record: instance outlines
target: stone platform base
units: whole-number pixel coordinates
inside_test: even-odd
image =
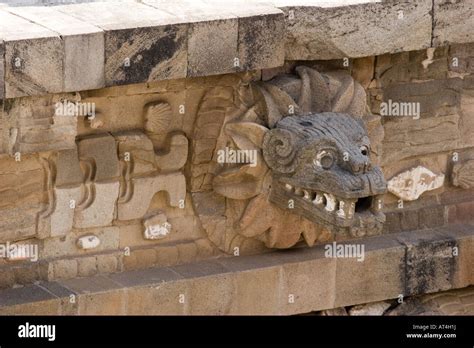
[[[325,245],[309,248],[298,248],[255,256],[242,256],[171,267],[153,268],[113,274],[51,282],[40,282],[34,285],[0,291],[0,314],[65,315],[84,314],[88,315],[165,314],[193,315],[204,314],[295,314],[347,306],[461,288],[474,284],[474,225],[452,225],[442,228],[385,235],[366,239],[362,244],[365,249],[363,260],[355,258],[330,258],[325,256]]]

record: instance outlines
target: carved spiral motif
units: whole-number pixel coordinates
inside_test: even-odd
[[[293,134],[287,130],[283,129],[274,129],[266,133],[263,142],[263,151],[264,159],[271,169],[280,173],[292,173],[296,167],[296,160],[295,162],[296,151],[295,140]]]

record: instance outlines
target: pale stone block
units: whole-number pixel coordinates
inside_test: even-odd
[[[84,3],[56,6],[56,10],[75,17],[80,20],[101,28],[106,31],[153,26],[176,23],[179,22],[174,16],[166,12],[132,1],[111,2],[102,2]]]
[[[166,191],[169,196],[169,205],[173,207],[177,207],[184,202],[186,195],[186,183],[184,175],[180,173],[172,173],[146,177],[131,178],[133,185],[133,191],[130,198],[126,201],[118,203],[118,220],[128,220],[140,218],[146,214],[153,196],[160,191]]]
[[[82,208],[81,204],[76,210],[74,217],[74,228],[86,228],[106,226],[111,224],[114,218],[115,206],[119,193],[120,182],[116,181],[111,183],[99,182],[94,183],[94,193],[88,198],[92,200],[90,204]]]
[[[439,46],[448,45],[454,43],[466,43],[474,41],[474,26],[473,22],[474,10],[474,2],[470,0],[465,1],[439,0],[434,0],[434,6],[433,10],[434,16],[433,21],[434,25],[433,30],[433,46]]]
[[[235,12],[236,7],[231,5],[228,0],[224,2],[220,1],[192,0],[180,0],[172,1],[162,0],[144,0],[143,3],[163,11],[170,13],[181,21],[190,23],[197,22],[203,22],[217,20],[223,20],[237,17],[236,16]],[[252,6],[247,2],[245,7]]]
[[[54,188],[55,198],[55,202],[49,204],[53,204],[53,210],[49,216],[42,216],[40,230],[40,235],[45,237],[50,236],[62,236],[68,234],[72,228],[74,220],[74,212],[75,208],[82,196],[82,191],[81,187],[75,187],[71,188]]]
[[[64,37],[65,54],[64,89],[65,92],[74,91],[78,91],[94,89],[105,87],[105,69],[104,34],[100,32],[83,35],[73,35]]]

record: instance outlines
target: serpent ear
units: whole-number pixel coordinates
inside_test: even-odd
[[[263,126],[253,122],[240,122],[238,123],[228,123],[225,127],[225,131],[232,139],[239,148],[243,150],[260,149],[262,148],[263,141],[265,134],[270,130]]]

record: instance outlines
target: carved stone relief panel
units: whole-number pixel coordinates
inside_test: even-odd
[[[244,79],[232,95],[219,88],[210,90],[201,103],[193,136],[191,189],[195,209],[211,241],[230,254],[238,250],[243,252],[260,250],[265,247],[287,249],[303,239],[309,245],[333,238],[337,235],[357,237],[380,233],[384,222],[382,195],[386,192],[386,184],[381,170],[377,165],[381,156],[380,145],[383,135],[380,119],[369,115],[364,89],[349,76],[342,72],[319,73],[307,67],[296,67],[296,75],[280,75],[264,84],[250,83]],[[219,99],[222,108],[209,107]],[[371,134],[366,131],[365,123],[370,124]],[[204,125],[209,125],[207,134]]]

